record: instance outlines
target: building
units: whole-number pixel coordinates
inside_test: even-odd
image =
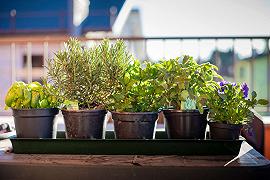
[[[250,89],[254,89],[257,93],[258,94],[258,98],[262,98],[267,99],[268,95],[268,92],[267,92],[270,87],[270,86],[267,81],[268,69],[268,59],[267,54],[263,53],[264,54],[257,54],[253,57],[247,58],[246,59],[238,60],[235,63],[235,78],[237,82],[246,82],[250,87]],[[262,107],[257,109],[259,112],[262,111],[266,111],[267,107]]]
[[[70,36],[83,37],[90,32],[95,33],[101,33],[109,36],[112,32],[112,27],[125,1],[126,0],[90,0],[59,0],[55,1],[51,0],[30,0],[26,1],[16,0],[2,0],[0,7],[0,72],[2,76],[0,83],[0,114],[6,114],[7,112],[3,110],[4,106],[4,98],[9,86],[16,80],[21,80],[27,82],[32,81],[40,81],[40,77],[44,75],[45,71],[43,67],[46,62],[46,60],[53,57],[53,53],[63,47],[63,43]]]

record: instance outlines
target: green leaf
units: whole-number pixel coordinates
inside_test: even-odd
[[[64,104],[67,110],[79,110],[79,106],[77,101],[75,101],[65,100],[63,104]]]
[[[124,78],[124,83],[127,84],[130,82],[130,74],[127,72],[126,71]]]
[[[264,99],[259,99],[258,102],[258,104],[263,105],[268,105],[269,103],[269,101]]]
[[[30,96],[32,96],[31,91],[27,88],[25,88],[24,91],[24,99],[23,104],[24,108],[30,108],[31,104],[30,105],[32,97]]]
[[[5,98],[5,103],[7,107],[11,107],[12,102],[14,102],[16,98],[15,95],[14,91],[10,90],[9,90]]]
[[[227,98],[226,94],[218,94],[218,96],[222,98],[224,100],[228,99]]]
[[[39,91],[41,91],[43,89],[42,85],[38,82],[33,82],[29,84],[28,83],[28,88],[30,88],[30,90]]]
[[[254,91],[252,91],[251,96],[252,94],[252,99],[255,99],[257,97],[257,93]]]
[[[162,84],[161,82],[161,86],[165,89],[169,88],[167,87],[169,86],[165,83],[167,82],[163,82]]]
[[[45,99],[44,99],[40,101],[39,104],[40,108],[48,108],[49,104],[47,100]]]
[[[189,97],[189,92],[187,90],[183,90],[181,93],[181,98],[185,100]]]
[[[38,108],[40,96],[38,92],[34,91],[32,91],[31,100],[31,108]]]
[[[201,115],[202,114],[203,114],[204,111],[203,106],[201,106],[198,102],[197,105],[198,109]]]

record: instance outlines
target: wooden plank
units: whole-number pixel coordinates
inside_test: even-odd
[[[148,156],[142,155],[138,156],[130,155],[68,155],[28,154],[20,154],[6,153],[2,152],[0,156],[0,167],[2,163],[7,164],[43,164],[50,165],[54,164],[61,165],[85,165],[89,166],[98,165],[104,165],[115,166],[113,165],[130,166],[136,164],[140,166],[169,166],[167,167],[175,166],[188,167],[192,166],[203,167],[207,167],[240,166],[263,166],[270,165],[270,162],[266,159],[249,145],[245,142],[241,145],[241,150],[238,156],[236,157],[228,155],[216,156],[179,156],[175,155],[167,156]],[[10,143],[7,139],[3,141],[0,141],[1,147],[5,146],[7,150],[10,146]]]
[[[106,179],[110,178],[110,180],[133,179],[158,179],[165,180],[174,179],[199,179],[203,177],[207,179],[229,179],[266,179],[270,171],[270,165],[269,161],[256,151],[248,144],[245,141],[242,145],[240,153],[237,157],[229,156],[154,156],[118,155],[51,155],[29,154],[17,154],[0,152],[0,169],[1,179],[42,179],[46,180],[57,179],[63,179],[67,180],[76,179]],[[0,141],[1,147],[10,147],[9,140]]]

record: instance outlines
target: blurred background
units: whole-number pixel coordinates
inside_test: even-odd
[[[193,56],[199,63],[210,62],[219,67],[219,72],[227,81],[246,82],[252,90],[256,90],[260,98],[270,99],[270,4],[270,0],[157,0],[0,0],[0,7],[0,119],[10,119],[11,111],[4,111],[4,98],[9,86],[15,81],[21,80],[26,82],[41,81],[40,77],[46,74],[46,69],[42,66],[46,65],[46,60],[53,57],[56,51],[63,48],[64,42],[71,36],[75,36],[89,46],[107,37],[113,40],[120,38],[125,40],[128,48],[137,59],[156,61],[165,58],[173,58],[186,54]],[[262,115],[266,128],[270,122],[269,115],[270,111],[269,107],[259,107],[255,109]]]

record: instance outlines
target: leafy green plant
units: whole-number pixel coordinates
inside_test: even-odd
[[[14,109],[21,109],[42,108],[56,108],[60,105],[56,97],[53,94],[54,88],[45,82],[42,86],[39,82],[34,82],[27,84],[21,81],[17,82],[13,83],[11,87],[9,89],[7,94],[5,98],[6,109],[10,107]]]
[[[161,101],[161,94],[162,90],[160,87],[160,83],[158,79],[159,68],[160,64],[157,63],[155,64],[148,62],[141,64],[137,59],[129,65],[124,75],[119,77],[118,78],[119,85],[111,96],[112,102],[110,106],[110,110],[121,112],[147,112],[156,111],[162,106]]]
[[[207,98],[209,92],[218,85],[214,82],[214,78],[222,78],[217,72],[217,67],[209,63],[198,64],[192,57],[188,56],[184,56],[183,59],[178,58],[174,59],[166,60],[161,62],[159,70],[160,72],[158,77],[164,90],[162,95],[163,99],[162,100],[165,106],[165,108],[172,107],[179,110],[190,110],[198,108],[200,112],[203,112],[203,107]]]
[[[241,84],[237,83],[232,83],[225,81],[221,81],[211,93],[210,91],[209,97],[207,101],[207,105],[210,109],[209,118],[213,121],[228,124],[246,124],[251,118],[254,114],[249,110],[253,108],[258,104],[263,105],[267,105],[268,101],[264,99],[256,99],[257,95],[255,91],[251,92],[251,97],[252,98],[248,99],[248,93],[249,89],[246,83]]]
[[[109,96],[113,93],[118,85],[118,77],[124,74],[132,57],[127,51],[123,41],[119,40],[112,44],[108,40],[104,40],[98,45],[96,45],[91,48],[83,48],[81,42],[73,38],[71,38],[65,45],[65,49],[56,53],[54,59],[48,60],[47,66],[48,72],[48,79],[57,91],[57,95],[62,102],[64,102],[65,108],[70,109],[104,109],[110,102]]]

